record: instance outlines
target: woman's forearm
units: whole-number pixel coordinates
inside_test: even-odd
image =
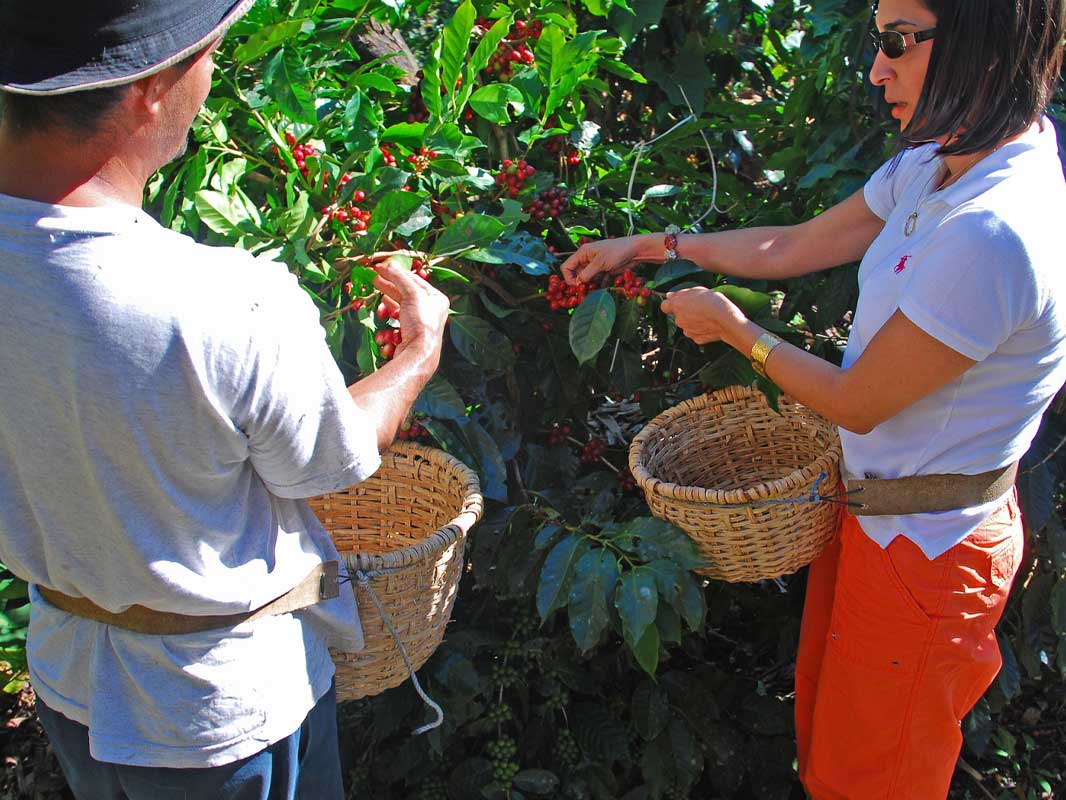
[[[858,434],[868,433],[878,423],[869,412],[873,410],[858,393],[849,390],[846,384],[848,377],[846,371],[796,346],[783,341],[768,356],[764,365],[768,377],[793,399],[820,414],[834,424]],[[767,331],[750,320],[727,327],[725,342],[744,354],[749,355],[758,337]]]
[[[783,279],[803,274],[807,271],[789,257],[789,244],[794,228],[790,226],[767,226],[710,233],[692,234],[678,234],[676,251],[679,258],[692,261],[703,269],[742,278],[755,279]],[[663,234],[648,234],[640,237],[641,261],[663,262],[667,259]]]
[[[693,261],[703,269],[742,278],[777,280],[795,277],[860,260],[885,223],[870,210],[861,190],[844,201],[803,223],[787,226],[764,226],[702,234],[679,234],[676,251],[679,257]],[[639,237],[638,246],[642,260],[661,262],[667,257],[663,234],[649,234]]]

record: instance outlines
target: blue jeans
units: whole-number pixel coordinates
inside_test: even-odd
[[[49,708],[38,699],[37,712],[70,787],[77,800],[343,800],[343,792],[336,723],[336,690],[332,685],[292,735],[247,758],[218,767],[181,769],[127,766],[96,761],[89,753],[88,729]]]

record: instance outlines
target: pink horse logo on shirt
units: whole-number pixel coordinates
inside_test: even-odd
[[[894,268],[894,273],[898,274],[902,272],[906,267],[906,263],[911,256],[907,255],[902,256],[898,264]]]

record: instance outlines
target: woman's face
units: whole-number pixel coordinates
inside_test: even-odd
[[[901,130],[905,129],[910,122],[923,87],[934,40],[927,40],[914,45],[908,37],[906,50],[900,58],[890,59],[879,49],[869,76],[872,83],[883,88],[885,101],[892,106],[892,116],[900,121]],[[936,27],[937,17],[918,0],[880,0],[877,7],[876,24],[879,31],[896,31],[903,34],[919,32]]]

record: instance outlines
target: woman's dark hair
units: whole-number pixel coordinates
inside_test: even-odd
[[[1040,116],[1054,94],[1063,58],[1063,40],[1066,35],[1066,0],[920,0],[937,17],[936,34],[924,86],[912,120],[901,136],[911,146],[947,136],[956,138],[940,148],[940,155],[958,155],[982,152],[1027,129]]]

